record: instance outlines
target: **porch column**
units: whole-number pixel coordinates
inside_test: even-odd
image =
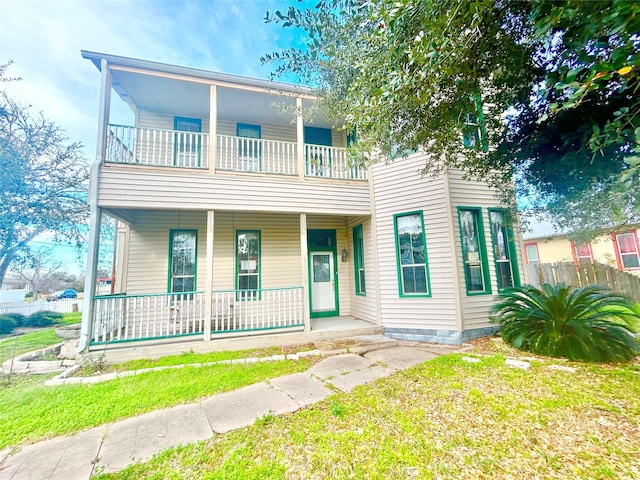
[[[105,159],[106,143],[110,110],[112,80],[107,60],[101,59],[101,80],[99,106],[96,157],[90,171],[88,201],[90,208],[90,218],[87,261],[85,279],[81,332],[77,352],[88,350],[91,335],[93,330],[94,318],[94,299],[96,287],[102,209],[98,207],[98,192],[100,167]]]
[[[296,101],[296,115],[297,149],[297,153],[299,177],[300,181],[305,179],[305,177],[304,131],[303,107],[302,98],[297,96]],[[305,233],[305,239],[306,237],[306,231]]]
[[[303,289],[302,299],[303,307],[304,331],[308,333],[311,329],[310,317],[309,292],[308,258],[307,227],[307,220],[306,213],[300,213],[300,240],[301,250],[300,254],[301,262],[301,277]]]
[[[209,150],[208,154],[209,160],[209,174],[215,174],[216,169],[217,135],[217,89],[216,85],[211,85],[210,88],[209,122]]]
[[[204,300],[204,330],[203,341],[211,341],[212,304],[213,278],[214,270],[213,266],[214,230],[214,211],[210,209],[207,213],[207,226],[206,249],[206,274]]]

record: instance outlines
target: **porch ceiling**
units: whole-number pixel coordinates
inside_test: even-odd
[[[152,112],[207,119],[209,116],[210,84],[204,83],[117,70],[112,70],[113,89],[135,112],[135,107]],[[218,86],[217,110],[219,119],[231,120],[264,125],[269,124],[289,125],[294,122],[293,107],[295,107],[295,99],[270,92],[258,92]],[[313,120],[313,126],[331,128],[335,123],[317,115]],[[304,103],[306,109],[311,103],[306,99]]]

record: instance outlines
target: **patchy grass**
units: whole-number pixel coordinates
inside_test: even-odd
[[[8,385],[0,389],[2,396],[2,407],[0,411],[0,448],[24,444],[40,439],[77,432],[84,429],[158,409],[195,401],[204,397],[232,390],[267,379],[303,371],[309,368],[311,360],[303,359],[298,361],[283,361],[236,365],[219,365],[197,368],[187,366],[183,368],[144,373],[93,385],[67,385],[45,388],[42,382],[49,377],[41,376],[14,377]]]
[[[100,479],[179,479],[187,478],[232,479],[416,478],[427,479],[557,478],[624,479],[640,478],[640,376],[633,365],[598,365],[552,361],[545,358],[533,362],[529,371],[505,367],[504,355],[492,354],[473,364],[462,360],[463,355],[444,356],[356,389],[351,394],[337,394],[316,405],[291,415],[261,419],[251,427],[216,436],[206,441],[161,452],[148,463],[131,466],[118,474],[104,475]],[[574,373],[549,369],[550,363],[559,363],[577,368]],[[506,347],[488,343],[487,349]]]
[[[48,329],[37,331],[23,335],[13,336],[0,340],[0,363],[13,357],[20,354],[47,347],[62,342],[56,335],[53,327]]]

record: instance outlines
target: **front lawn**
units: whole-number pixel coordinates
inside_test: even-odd
[[[44,387],[42,383],[53,375],[14,376],[6,385],[0,386],[2,405],[0,409],[0,448],[19,445],[55,436],[74,433],[83,429],[183,403],[194,402],[201,398],[232,390],[268,379],[306,370],[310,367],[312,360],[302,359],[298,361],[291,360],[249,364],[224,364],[198,368],[187,366],[183,368],[149,372],[92,385],[66,385],[55,387]]]
[[[262,419],[250,427],[161,453],[148,463],[131,466],[121,473],[98,477],[104,479],[322,479],[326,478],[425,479],[567,478],[590,479],[640,479],[640,370],[637,365],[596,365],[547,359],[532,360],[529,371],[508,367],[502,354],[478,357],[479,363],[466,362],[463,355],[444,356],[356,389],[351,394],[337,394],[314,406],[290,415]],[[550,369],[551,364],[575,367],[575,372]]]

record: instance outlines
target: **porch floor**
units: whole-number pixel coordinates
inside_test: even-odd
[[[201,336],[171,338],[91,346],[90,352],[96,354],[104,354],[106,363],[118,363],[136,359],[156,359],[164,356],[177,355],[183,352],[192,351],[196,353],[205,353],[214,351],[237,350],[278,346],[278,347],[309,344],[324,340],[366,335],[382,334],[383,330],[379,325],[349,316],[340,316],[315,319],[311,319],[311,332],[301,332],[277,333],[249,336],[242,336],[227,338],[218,338],[214,336],[210,342],[203,341]]]

